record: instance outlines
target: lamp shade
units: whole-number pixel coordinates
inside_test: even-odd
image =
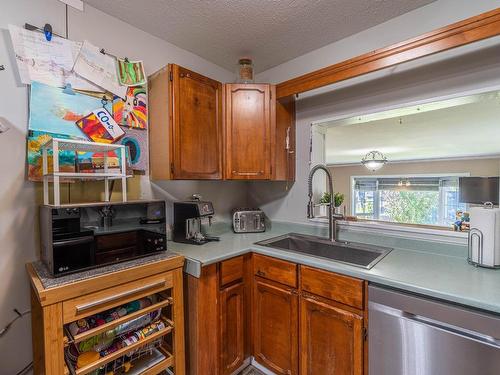
[[[382,167],[387,163],[387,159],[381,152],[377,151],[372,151],[368,153],[362,158],[361,162],[365,167],[371,171],[375,171],[380,169]]]

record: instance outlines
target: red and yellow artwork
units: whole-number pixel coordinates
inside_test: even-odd
[[[113,116],[115,121],[120,125],[132,128],[145,129],[147,128],[148,119],[147,96],[146,86],[128,87],[126,98],[124,99],[117,97],[114,98],[113,103]]]

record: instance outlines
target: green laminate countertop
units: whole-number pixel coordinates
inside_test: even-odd
[[[168,242],[168,249],[186,257],[186,272],[199,277],[201,267],[243,254],[249,251],[362,279],[375,283],[448,301],[500,314],[500,271],[474,267],[468,264],[466,257],[467,252],[464,246],[431,241],[415,240],[343,230],[339,231],[339,239],[356,242],[392,247],[394,249],[370,270],[312,256],[255,245],[256,242],[291,232],[323,236],[327,236],[327,228],[323,227],[284,223],[273,223],[271,228],[262,233],[242,234],[235,234],[228,225],[220,225],[209,233],[220,236],[220,241],[197,245]]]

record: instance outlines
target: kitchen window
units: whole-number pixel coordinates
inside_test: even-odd
[[[456,210],[466,211],[467,205],[459,202],[459,176],[383,176],[381,177],[352,177],[352,215],[362,219],[383,221],[406,224],[417,224],[450,227],[455,221]]]

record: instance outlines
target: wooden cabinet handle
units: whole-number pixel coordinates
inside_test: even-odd
[[[118,300],[132,295],[138,293],[151,289],[160,287],[165,286],[165,281],[161,281],[159,282],[153,283],[120,293],[80,305],[76,305],[76,309],[77,315],[87,310]]]
[[[257,270],[256,274],[261,277],[265,277],[266,275],[266,273],[260,270]]]

